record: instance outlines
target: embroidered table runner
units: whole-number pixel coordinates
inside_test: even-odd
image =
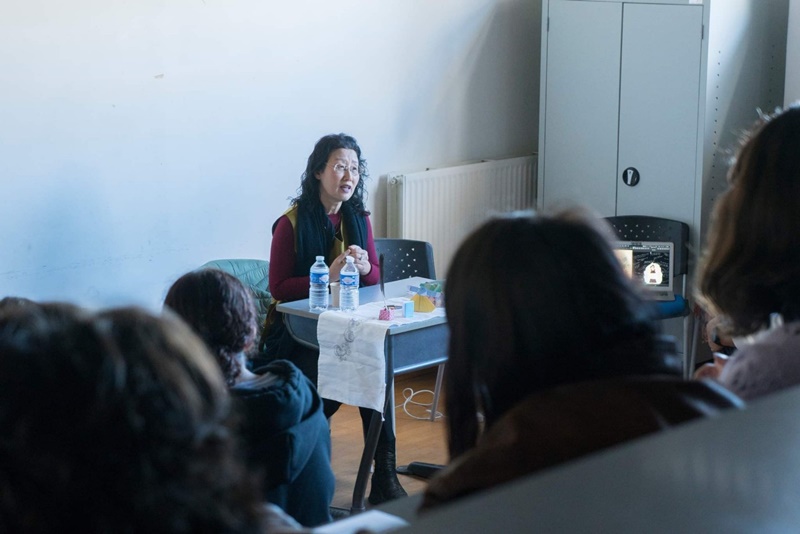
[[[422,321],[437,316],[444,316],[444,309],[438,308],[429,313],[416,312],[412,318],[402,318],[402,310],[395,310],[396,317],[389,322],[376,319],[384,303],[380,301],[363,304],[355,312],[325,311],[318,317],[317,334],[320,351],[318,367],[318,391],[322,397],[351,405],[369,408],[383,413],[386,393],[386,366],[384,343],[387,330],[392,326]],[[406,298],[387,299],[388,304],[402,304]]]

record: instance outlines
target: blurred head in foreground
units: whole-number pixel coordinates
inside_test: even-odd
[[[707,246],[698,270],[699,297],[711,313],[723,315],[723,330],[734,335],[750,334],[769,325],[771,313],[780,313],[786,322],[800,320],[800,180],[800,104],[782,111],[763,116],[745,137],[728,175],[729,189],[718,198],[713,211]]]
[[[563,384],[595,379],[673,371],[657,340],[658,332],[649,307],[624,274],[610,244],[613,234],[603,222],[582,211],[570,210],[551,216],[519,216],[490,220],[468,237],[457,250],[447,275],[445,304],[450,332],[446,405],[448,415],[450,455],[455,457],[476,445],[480,427],[478,412],[484,415],[487,428],[527,395]]]
[[[229,423],[230,412],[225,381],[201,340],[176,319],[157,318],[139,309],[116,309],[93,314],[66,304],[41,304],[0,309],[0,531],[165,532],[255,532],[261,530],[261,506],[254,486],[242,473]]]

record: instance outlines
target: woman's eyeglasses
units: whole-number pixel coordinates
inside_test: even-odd
[[[327,164],[332,167],[335,172],[343,176],[345,171],[349,171],[349,175],[356,177],[360,174],[358,166],[354,166],[348,167],[340,163],[338,163],[333,165]]]

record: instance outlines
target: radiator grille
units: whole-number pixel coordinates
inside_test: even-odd
[[[428,241],[433,246],[436,272],[442,278],[446,275],[452,256],[460,243],[468,234],[491,216],[500,213],[534,208],[536,201],[536,156],[530,156],[489,161],[403,174],[390,173],[388,177],[387,236]]]

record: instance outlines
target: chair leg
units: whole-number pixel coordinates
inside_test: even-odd
[[[690,332],[691,322],[691,314],[683,317],[682,321],[683,325],[682,335],[683,353],[683,375],[685,379],[691,378],[690,350],[690,346],[692,339],[692,332]]]
[[[692,328],[691,345],[689,348],[689,355],[687,365],[688,369],[686,370],[687,374],[686,379],[692,378],[696,361],[696,355],[701,325],[700,315],[695,314],[692,323]]]
[[[430,421],[435,421],[438,408],[439,400],[443,379],[445,367],[445,363],[439,364],[437,374],[431,410]]]

